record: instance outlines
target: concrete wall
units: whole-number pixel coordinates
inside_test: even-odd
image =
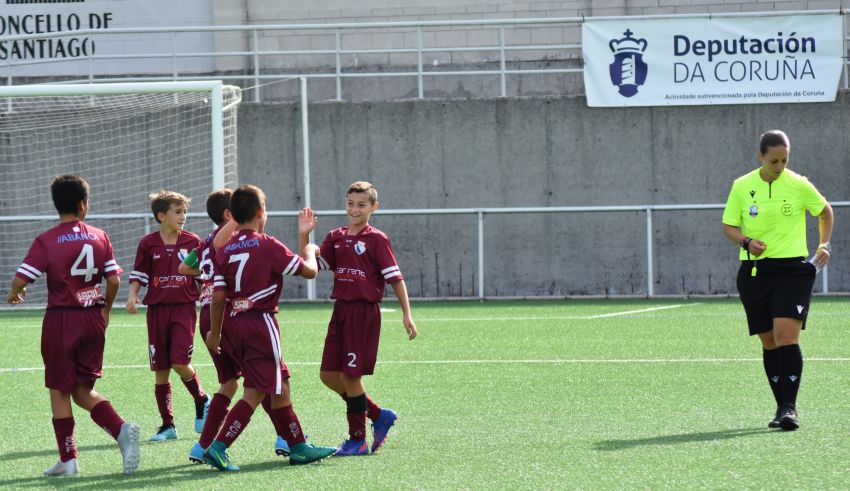
[[[793,151],[790,168],[809,176],[827,198],[834,201],[847,200],[850,187],[846,155],[850,154],[850,94],[842,91],[836,103],[610,109],[589,108],[581,97],[363,103],[324,103],[310,105],[313,209],[340,210],[346,188],[353,180],[366,179],[377,184],[383,208],[421,208],[724,203],[733,179],[758,166],[755,156],[757,136],[767,128],[783,128],[791,135]],[[486,295],[646,294],[644,213],[487,216],[485,224]],[[376,216],[373,223],[391,236],[413,297],[474,296],[477,290],[476,251],[476,223],[474,217]],[[656,212],[653,216],[655,294],[733,294],[738,251],[722,237],[719,210],[684,212]],[[270,197],[269,209],[297,209],[303,201],[299,108],[294,104],[242,104],[239,116],[239,181],[260,184]],[[847,256],[841,252],[850,235],[845,225],[849,209],[838,209],[834,259],[829,271],[830,290],[850,291]],[[275,219],[268,228],[288,243],[296,243],[295,219]],[[318,237],[344,222],[344,217],[321,217]],[[326,275],[319,283],[319,295],[327,295],[330,283]],[[289,296],[303,295],[302,283],[290,284]],[[810,220],[810,244],[817,240],[814,220]]]

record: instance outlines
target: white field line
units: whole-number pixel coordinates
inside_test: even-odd
[[[523,364],[676,364],[759,363],[763,363],[763,358],[699,358],[643,359],[502,359],[456,360],[418,360],[384,361],[378,362],[382,365],[450,365]],[[850,357],[806,357],[805,362],[845,363],[850,361]],[[43,371],[44,367],[28,367],[16,368],[0,368],[0,373],[27,372]],[[124,365],[104,366],[103,370],[126,369],[149,369],[149,365],[145,364],[141,365]],[[321,362],[287,362],[287,366],[319,366]],[[213,363],[192,364],[196,367],[214,367]]]
[[[636,310],[618,312],[603,314],[593,315],[585,317],[588,319],[597,319],[625,315],[658,311],[661,310],[673,309],[688,306],[694,306],[699,305],[698,301],[697,303],[671,305],[654,307]]]

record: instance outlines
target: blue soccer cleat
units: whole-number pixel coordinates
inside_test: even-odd
[[[149,440],[153,442],[159,442],[168,440],[177,439],[177,434],[175,426],[172,424],[167,425],[162,425],[153,436],[151,436]]]
[[[205,463],[204,456],[205,450],[198,441],[196,442],[191,449],[189,454],[189,458],[190,462],[197,463]]]
[[[290,448],[287,441],[282,437],[278,435],[275,445],[275,451],[276,455],[281,456],[288,457],[290,454]]]
[[[211,397],[208,395],[206,395],[206,400],[202,403],[196,403],[196,417],[194,425],[194,429],[198,434],[202,433],[206,421],[210,403],[211,403]]]
[[[371,449],[372,453],[376,452],[384,443],[391,428],[395,423],[397,419],[397,414],[390,409],[381,409],[381,415],[372,423],[373,433],[373,443]]]
[[[360,456],[369,454],[369,448],[365,440],[355,440],[347,439],[338,448],[334,454],[334,456]]]
[[[223,472],[229,472],[238,471],[240,468],[232,464],[226,451],[227,447],[221,441],[214,441],[212,445],[208,448],[204,454],[204,461],[210,465]]]

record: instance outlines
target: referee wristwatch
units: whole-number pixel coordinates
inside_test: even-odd
[[[825,242],[818,245],[818,249],[822,249],[828,251],[826,252],[831,252],[831,246],[829,241]]]

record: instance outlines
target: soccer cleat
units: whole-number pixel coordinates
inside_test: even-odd
[[[774,418],[768,423],[768,427],[771,428],[779,428],[780,426],[780,410],[778,407]]]
[[[44,476],[57,477],[55,476],[62,477],[76,476],[79,471],[76,458],[63,462],[60,461],[55,464],[43,472]]]
[[[167,425],[162,425],[153,436],[151,436],[149,440],[153,442],[159,442],[173,439],[177,439],[177,434],[175,426],[172,423]]]
[[[239,467],[232,464],[226,451],[227,448],[224,443],[215,440],[212,445],[206,450],[203,457],[205,462],[223,472],[229,472],[238,471]]]
[[[204,456],[205,450],[198,441],[196,442],[191,449],[189,454],[189,458],[190,462],[197,463],[205,463]]]
[[[360,456],[369,454],[369,448],[365,440],[357,440],[347,439],[338,448],[334,454],[334,456]]]
[[[384,443],[390,429],[395,423],[397,419],[397,414],[390,409],[381,409],[380,416],[372,423],[373,433],[373,443],[371,449],[372,453],[376,452]]]
[[[318,461],[334,454],[338,450],[334,447],[325,447],[315,446],[309,443],[303,442],[293,446],[290,451],[289,460],[290,465],[300,465]]]
[[[121,427],[118,437],[116,439],[123,458],[123,469],[125,474],[131,474],[140,466],[140,427],[135,423],[125,422]]]
[[[211,399],[210,395],[206,395],[206,400],[202,403],[195,403],[196,411],[196,417],[194,425],[194,429],[198,434],[202,433],[207,416]]]
[[[290,455],[290,448],[287,441],[282,437],[278,435],[275,445],[275,451],[276,455],[285,457]]]
[[[784,408],[780,413],[779,423],[779,427],[784,430],[789,431],[795,430],[799,428],[799,424],[796,410],[793,408]]]

